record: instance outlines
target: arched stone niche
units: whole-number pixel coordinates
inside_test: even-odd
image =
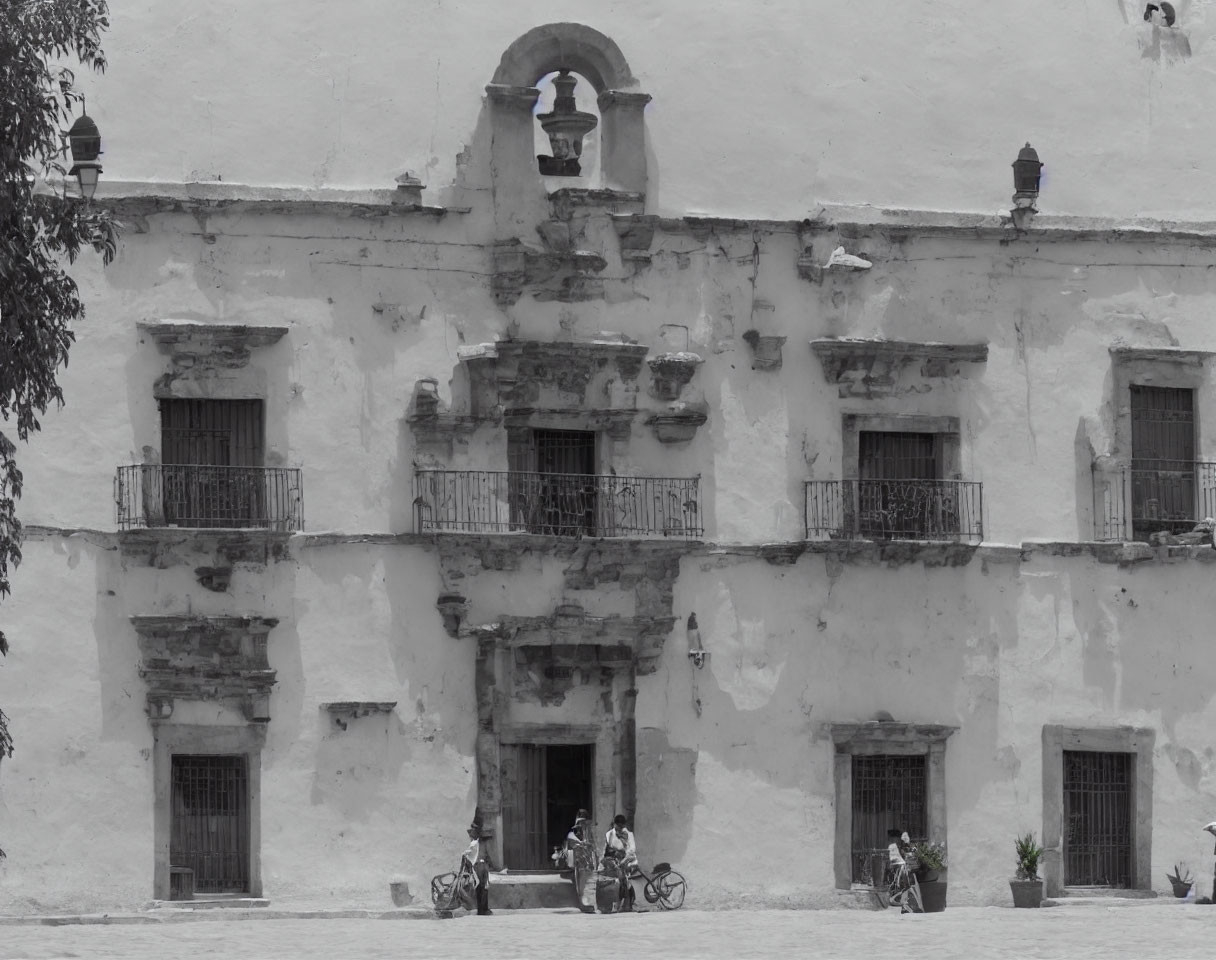
[[[644,127],[644,108],[651,98],[637,89],[638,84],[618,46],[607,36],[581,23],[554,23],[533,28],[509,45],[486,89],[492,111],[493,148],[499,168],[506,158],[509,168],[528,171],[533,178],[538,176],[533,155],[534,120],[532,110],[539,93],[535,83],[548,74],[565,68],[584,77],[595,87],[601,119],[601,169],[605,187],[645,194],[647,178]]]

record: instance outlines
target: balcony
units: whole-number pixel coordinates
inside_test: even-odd
[[[700,508],[699,478],[661,478],[504,471],[465,471],[428,469],[415,471],[415,508],[419,533],[453,532],[471,534],[500,533],[522,533],[569,537],[609,537],[700,539],[704,532]]]
[[[898,479],[811,480],[805,482],[806,534],[808,540],[843,539],[959,541],[979,542],[983,539],[982,516],[982,483],[955,480]]]
[[[145,464],[119,466],[115,482],[117,522],[120,529],[139,527],[240,528],[294,531],[303,529],[302,485],[299,468],[234,466]]]
[[[1146,541],[1155,533],[1181,534],[1190,532],[1199,521],[1216,515],[1216,462],[1153,459],[1149,460],[1132,460],[1130,464],[1109,471],[1094,466],[1094,491],[1095,535],[1097,539],[1115,541],[1128,539]]]

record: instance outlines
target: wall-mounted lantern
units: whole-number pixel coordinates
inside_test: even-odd
[[[1035,205],[1039,193],[1042,165],[1035,149],[1027,142],[1012,165],[1013,169],[1015,190],[1011,214],[1015,228],[1022,230],[1037,211]]]
[[[98,128],[93,120],[86,115],[82,115],[73,125],[69,132],[69,144],[73,165],[69,171],[70,175],[76,177],[81,196],[87,201],[91,200],[95,193],[102,168],[98,160],[101,150],[101,140]]]
[[[688,655],[694,666],[698,669],[704,668],[709,652],[703,648],[695,613],[690,613],[687,623],[687,629]]]
[[[577,78],[570,75],[568,69],[563,68],[553,82],[556,93],[552,112],[537,116],[550,142],[553,156],[538,156],[539,173],[548,176],[581,176],[580,160],[583,138],[598,125],[598,119],[594,114],[578,111],[574,94]]]

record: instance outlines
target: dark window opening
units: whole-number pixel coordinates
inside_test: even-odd
[[[957,481],[941,480],[942,435],[932,433],[861,431],[859,435],[859,454],[856,508],[859,532],[863,537],[877,539],[933,539],[956,536],[960,531],[960,495],[964,495]]]
[[[876,869],[884,870],[887,859],[888,829],[899,829],[908,833],[914,843],[927,838],[926,781],[926,756],[853,755],[852,763],[852,881],[859,883],[872,883]]]
[[[509,490],[512,512],[512,523],[531,533],[565,536],[595,535],[598,506],[598,488],[596,474],[596,436],[595,432],[538,429],[531,432],[525,443],[511,445],[509,449]]]
[[[285,498],[277,488],[283,481],[279,471],[268,475],[264,469],[263,400],[198,400],[164,399],[159,401],[161,420],[161,477],[165,523],[187,527],[263,526],[267,523],[267,495],[276,503]]]
[[[1146,540],[1155,532],[1181,533],[1190,531],[1198,519],[1204,518],[1197,502],[1197,490],[1211,486],[1210,478],[1198,475],[1205,465],[1196,464],[1194,393],[1192,389],[1137,386],[1130,387],[1132,446],[1131,470],[1133,539]]]
[[[1125,888],[1131,886],[1132,840],[1132,796],[1133,754],[1083,751],[1063,751],[1064,838],[1063,851],[1065,884],[1071,886],[1096,886]]]
[[[196,892],[223,893],[240,893],[249,891],[250,836],[247,761],[244,756],[174,755],[172,759],[170,861],[171,867],[184,867],[193,871],[193,887]]]

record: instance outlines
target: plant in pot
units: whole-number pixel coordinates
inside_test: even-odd
[[[1189,871],[1183,866],[1176,864],[1174,874],[1166,874],[1172,886],[1173,894],[1176,898],[1185,899],[1194,883],[1192,876]]]
[[[1017,862],[1016,879],[1010,880],[1010,885],[1015,907],[1039,908],[1043,898],[1043,882],[1038,875],[1038,865],[1044,850],[1037,845],[1033,832],[1029,832],[1015,839],[1015,847]]]
[[[943,912],[946,906],[946,892],[947,886],[945,874],[947,865],[946,847],[943,843],[936,841],[918,842],[914,847],[914,855],[918,865],[915,872],[920,889],[924,912]]]

